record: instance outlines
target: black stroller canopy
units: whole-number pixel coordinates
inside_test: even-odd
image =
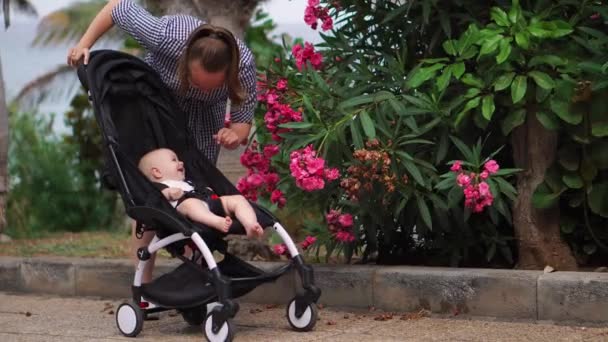
[[[138,161],[145,153],[158,148],[168,148],[174,151],[185,164],[187,178],[198,188],[211,187],[218,196],[240,194],[233,184],[194,146],[194,142],[189,137],[186,116],[178,105],[171,91],[164,84],[156,72],[140,59],[122,52],[106,50],[92,51],[89,64],[79,68],[78,75],[81,82],[89,91],[97,121],[101,129],[105,147],[107,172],[111,181],[120,192],[128,212],[130,208],[144,206],[159,209],[184,224],[184,220],[155,187],[144,176],[137,168]],[[252,203],[261,226],[271,226],[276,220],[269,212]],[[145,222],[145,218],[134,218]],[[241,226],[235,219],[235,226]]]

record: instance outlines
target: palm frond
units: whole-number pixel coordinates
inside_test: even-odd
[[[28,15],[33,16],[38,16],[37,12],[34,6],[27,0],[13,0],[14,8],[17,12]],[[0,5],[0,10],[3,14],[4,24],[6,30],[10,25],[10,18],[11,0],[2,0],[1,7]]]
[[[63,9],[53,12],[42,18],[38,25],[36,37],[34,38],[33,45],[44,46],[67,43],[72,44],[78,41],[82,36],[97,13],[108,3],[104,0],[92,0],[74,3]],[[120,39],[125,37],[121,30],[113,29],[102,36],[104,41]]]
[[[34,108],[41,103],[47,100],[52,100],[63,99],[71,97],[80,85],[77,81],[77,75],[73,68],[67,65],[62,65],[49,72],[42,75],[26,84],[19,92],[11,102],[23,110],[28,110]]]

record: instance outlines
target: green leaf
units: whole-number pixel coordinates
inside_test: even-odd
[[[507,88],[511,85],[512,81],[515,76],[515,72],[509,72],[500,76],[494,83],[494,87],[495,91],[499,91],[503,90]]]
[[[529,43],[530,43],[529,39],[529,35],[528,33],[524,31],[525,32],[519,32],[515,34],[515,40],[517,45],[523,49],[526,50],[529,48]]]
[[[591,159],[584,159],[581,164],[580,171],[580,173],[582,177],[585,182],[590,183],[596,177],[598,173],[598,169]]]
[[[423,198],[419,195],[418,195],[416,199],[417,201],[417,205],[422,219],[426,226],[430,229],[432,229],[432,221],[429,209],[426,203]]]
[[[511,53],[512,47],[511,49],[510,39],[504,39],[500,41],[499,46],[499,53],[496,57],[497,64],[501,64],[507,60]]]
[[[479,95],[481,91],[480,90],[479,88],[469,88],[465,94],[464,97],[466,99],[470,99]]]
[[[452,65],[450,65],[443,70],[442,75],[437,78],[437,87],[440,92],[444,90],[448,85],[452,75]]]
[[[300,129],[304,129],[309,128],[314,126],[314,124],[313,123],[305,122],[287,122],[289,123],[280,124],[279,127],[285,128]]]
[[[408,5],[402,5],[397,8],[391,11],[390,12],[384,19],[381,24],[382,25],[386,24],[391,21],[401,16],[405,16],[406,13],[410,6]]]
[[[479,54],[480,57],[484,55],[492,53],[498,48],[500,41],[504,39],[504,36],[500,34],[496,34],[498,35],[492,36],[487,38],[481,46],[481,48]]]
[[[514,0],[510,9],[508,13],[508,17],[511,23],[516,24],[521,16],[521,8],[518,0]]]
[[[414,179],[417,183],[423,186],[426,186],[426,183],[422,175],[413,161],[413,158],[406,153],[402,151],[397,151],[396,153],[402,158],[401,162],[408,172]]]
[[[530,67],[534,67],[541,64],[545,64],[549,65],[553,67],[563,66],[567,64],[567,60],[561,57],[553,55],[538,55],[533,57],[532,57],[528,63],[529,68]]]
[[[556,130],[560,128],[559,122],[551,113],[547,113],[543,111],[540,111],[536,113],[536,117],[541,124],[547,129],[552,130]]]
[[[557,38],[565,36],[573,32],[572,26],[566,22],[561,20],[555,20],[553,21],[540,21],[532,23],[528,26],[528,31],[534,36],[538,38]]]
[[[470,24],[465,32],[461,36],[458,41],[458,54],[462,57],[466,59],[464,56],[465,52],[471,48],[478,38],[479,31],[475,24]]]
[[[456,79],[460,79],[464,73],[465,71],[465,66],[464,62],[460,62],[452,65],[452,70],[453,74]]]
[[[605,152],[608,151],[608,141],[599,141],[592,145],[590,154],[591,158],[595,164],[599,169],[608,169],[608,153]]]
[[[572,189],[581,189],[584,185],[584,183],[582,179],[578,173],[570,172],[568,172],[562,176],[562,180],[566,186],[567,186]]]
[[[371,94],[365,94],[354,97],[346,100],[342,102],[338,105],[339,108],[344,110],[345,109],[372,102],[379,102],[394,98],[394,94],[387,91],[378,91],[377,93]]]
[[[359,128],[357,124],[357,121],[353,120],[350,125],[351,134],[353,139],[354,146],[357,148],[362,148],[364,145],[363,140],[360,133]]]
[[[515,188],[508,182],[505,179],[498,177],[494,179],[498,185],[501,192],[502,193],[506,196],[513,201],[516,199],[517,192]]]
[[[591,243],[588,243],[583,246],[583,250],[587,255],[591,255],[595,253],[597,251],[597,247],[595,244]]]
[[[578,112],[569,109],[569,104],[566,100],[558,99],[557,97],[553,97],[550,101],[550,107],[553,112],[561,119],[569,124],[576,125],[582,122],[582,115]]]
[[[482,104],[482,113],[483,117],[489,121],[490,121],[495,110],[494,97],[493,95],[487,95],[483,97]]]
[[[448,207],[450,208],[454,208],[458,206],[464,196],[463,194],[463,190],[459,187],[457,186],[453,186],[448,193],[447,197],[448,201]]]
[[[475,87],[480,88],[484,88],[485,85],[481,79],[474,76],[470,73],[464,74],[461,80],[464,84]]]
[[[507,16],[507,13],[502,10],[501,8],[497,7],[492,7],[491,12],[490,10],[491,18],[500,26],[506,27],[510,26],[509,20]]]
[[[468,101],[463,109],[464,113],[465,112],[471,111],[470,110],[478,107],[480,102],[481,97],[477,97]]]
[[[596,137],[607,137],[608,135],[608,122],[603,121],[605,122],[594,122],[592,125],[591,130],[591,134]]]
[[[514,104],[515,104],[522,100],[526,93],[527,87],[527,77],[525,76],[516,76],[514,80],[511,85],[511,96],[513,103]]]
[[[560,165],[565,169],[571,171],[575,171],[579,169],[580,158],[579,157],[579,152],[575,144],[566,144],[558,150],[557,155],[557,159]]]
[[[454,136],[450,136],[450,139],[456,147],[461,153],[466,161],[471,161],[475,159],[475,156],[472,150],[463,142],[459,139]]]
[[[521,125],[525,122],[526,116],[526,109],[517,109],[519,110],[512,111],[508,114],[502,122],[502,127],[501,125],[503,135],[507,136],[513,129]]]
[[[422,67],[415,69],[408,79],[406,83],[409,88],[416,88],[435,76],[436,72],[444,67],[444,63],[440,63],[427,67]]]
[[[435,163],[437,165],[446,157],[448,150],[449,146],[448,135],[446,130],[440,137],[438,145]]]
[[[555,193],[550,192],[544,183],[541,183],[537,188],[534,193],[532,197],[532,203],[534,207],[541,209],[545,209],[553,207],[558,203],[560,197],[563,190],[559,192]]]
[[[551,89],[555,87],[555,83],[553,79],[548,75],[545,73],[538,71],[531,71],[527,74],[532,77],[538,86],[542,88],[547,90]]]
[[[446,40],[442,45],[442,46],[444,50],[447,54],[452,56],[456,56],[457,53],[456,48],[457,41],[455,40]]]
[[[369,115],[366,111],[362,111],[359,115],[364,132],[368,138],[372,139],[376,137],[376,132],[374,124]]]
[[[540,87],[536,87],[536,100],[539,104],[540,103],[544,102],[551,93],[551,90],[548,90]]]
[[[598,183],[594,184],[589,194],[588,201],[589,207],[592,212],[605,218],[608,218],[608,181],[603,183]]]

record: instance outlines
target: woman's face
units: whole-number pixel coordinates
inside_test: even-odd
[[[225,70],[213,72],[209,72],[202,67],[198,61],[193,61],[189,63],[190,79],[191,86],[205,92],[211,91],[211,90],[222,87],[224,85],[226,78],[226,72]]]

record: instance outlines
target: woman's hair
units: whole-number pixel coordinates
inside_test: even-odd
[[[189,66],[192,61],[198,61],[204,70],[210,72],[226,71],[226,83],[230,100],[236,105],[241,104],[245,98],[245,94],[241,83],[239,79],[239,64],[240,60],[239,49],[235,38],[231,32],[224,28],[218,27],[208,24],[203,24],[191,33],[186,44],[185,50],[179,59],[178,68],[178,76],[180,84],[179,92],[185,94],[190,86],[190,70]]]

